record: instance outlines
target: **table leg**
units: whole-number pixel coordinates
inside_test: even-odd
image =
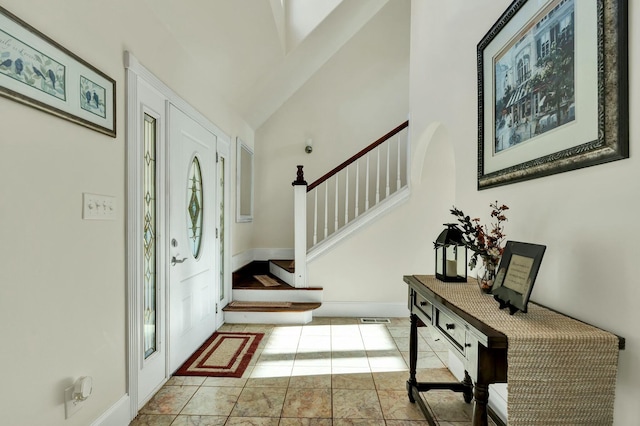
[[[466,387],[463,391],[463,395],[464,401],[469,404],[472,400],[473,394],[473,383],[471,378],[466,370],[465,371],[465,376],[462,382],[462,384]]]
[[[415,401],[411,390],[411,386],[415,386],[417,382],[416,376],[417,362],[418,343],[417,342],[417,323],[418,319],[415,314],[410,314],[410,327],[409,362],[409,369],[408,393],[409,398],[410,402],[414,403]]]
[[[475,383],[474,390],[474,400],[475,402],[473,412],[473,419],[472,426],[488,426],[487,413],[487,406],[489,398],[489,392],[487,384],[481,384]]]

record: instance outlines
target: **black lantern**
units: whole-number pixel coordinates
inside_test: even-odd
[[[449,282],[467,282],[467,249],[463,237],[462,231],[458,228],[456,224],[443,224],[448,227],[441,232],[434,244],[435,252],[436,278],[442,281]]]

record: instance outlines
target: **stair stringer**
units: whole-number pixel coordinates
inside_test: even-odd
[[[384,199],[370,209],[360,215],[331,235],[319,243],[310,248],[307,252],[307,263],[312,261],[326,252],[346,238],[352,235],[370,223],[399,206],[408,200],[410,195],[409,187],[405,185],[404,187]]]

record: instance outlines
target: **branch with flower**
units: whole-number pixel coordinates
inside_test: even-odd
[[[490,204],[492,222],[490,227],[480,224],[480,218],[474,218],[472,219],[454,206],[450,211],[457,218],[461,225],[464,243],[473,252],[468,265],[471,269],[476,268],[479,256],[485,265],[496,270],[504,249],[503,244],[506,236],[504,233],[504,224],[507,220],[504,212],[510,208],[505,205],[500,205],[496,201]]]

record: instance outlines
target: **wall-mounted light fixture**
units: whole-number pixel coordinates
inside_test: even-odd
[[[313,141],[311,138],[307,138],[305,144],[305,152],[308,154],[312,153],[313,149]]]

